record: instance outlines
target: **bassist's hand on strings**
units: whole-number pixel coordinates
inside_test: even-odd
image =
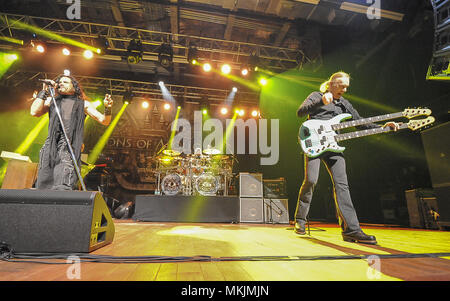
[[[392,128],[390,129],[396,131],[399,129],[399,124],[395,122],[388,122],[384,124],[383,127],[383,128],[388,127]]]

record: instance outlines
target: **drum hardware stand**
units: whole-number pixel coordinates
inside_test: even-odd
[[[277,209],[278,207],[278,209],[280,213],[280,215],[282,214],[283,210],[272,201],[272,199],[269,199],[269,207],[268,205],[269,209],[270,215],[269,223],[274,224],[276,223],[273,221],[272,210],[272,202]]]

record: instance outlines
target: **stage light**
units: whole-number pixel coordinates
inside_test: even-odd
[[[235,87],[233,87],[232,90],[233,92],[237,92],[238,89]]]
[[[83,53],[84,58],[88,59],[92,59],[94,54],[93,53],[91,50],[85,50]]]
[[[38,51],[36,52],[43,53],[45,52],[45,47],[41,44],[37,44],[39,45],[36,45],[35,49]]]
[[[206,62],[203,66],[203,70],[206,72],[208,72],[212,70],[211,64],[207,63]]]
[[[228,113],[228,109],[226,107],[222,107],[224,108],[221,108],[220,112],[222,115],[226,115]]]
[[[127,46],[128,55],[127,59],[128,63],[132,64],[136,64],[142,61],[143,53],[143,49],[142,42],[139,40],[135,39],[130,41],[128,47]]]
[[[164,82],[162,81],[160,81],[158,82],[159,86],[164,86]]]
[[[132,102],[133,98],[133,93],[130,88],[126,88],[126,89],[123,95],[123,100],[125,104],[130,104]]]
[[[170,110],[171,106],[169,103],[165,103],[163,107],[165,110]]]
[[[260,60],[256,52],[253,52],[249,57],[248,62],[248,66],[250,66],[250,69],[257,71],[257,69],[260,64]]]
[[[173,58],[173,50],[170,44],[164,43],[159,48],[158,60],[162,67],[167,68],[171,66]]]
[[[258,82],[261,83],[259,84],[263,86],[267,85],[268,82],[266,78],[260,78]]]
[[[196,47],[194,46],[190,46],[188,50],[188,52],[187,59],[189,63],[196,65],[198,62],[198,51]]]
[[[205,115],[209,112],[208,111],[207,109],[202,109],[202,114]]]
[[[235,111],[238,115],[242,117],[245,113],[246,112],[242,109],[236,109]]]
[[[99,36],[96,41],[95,44],[97,47],[98,45],[97,52],[99,54],[105,54],[110,46],[109,43],[108,39],[104,36]]]
[[[66,56],[69,56],[71,53],[69,49],[67,48],[63,48],[62,50],[62,54]]]
[[[221,68],[222,73],[227,74],[229,74],[231,71],[231,66],[228,64],[224,64]]]
[[[251,114],[253,117],[258,117],[259,115],[259,111],[255,110],[253,110]]]
[[[70,70],[66,69],[63,71],[63,74],[66,76],[70,76],[71,74]]]
[[[244,76],[248,75],[249,72],[247,68],[245,68],[241,70],[241,74]]]
[[[142,108],[146,109],[149,108],[149,103],[147,101],[143,101],[142,104]]]

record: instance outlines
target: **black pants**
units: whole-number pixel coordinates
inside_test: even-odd
[[[63,190],[71,190],[75,189],[77,182],[77,176],[71,156],[64,138],[61,136],[57,143],[58,157],[53,167],[50,167],[48,163],[49,157],[49,140],[48,137],[40,151],[39,167],[37,180],[36,183],[36,188],[40,189]]]
[[[301,223],[305,223],[309,210],[315,186],[318,180],[320,168],[320,162],[323,161],[332,179],[333,185],[334,197],[339,223],[344,233],[355,233],[361,229],[359,223],[355,210],[352,203],[349,188],[346,171],[346,165],[344,156],[340,153],[327,152],[316,158],[310,158],[305,155],[304,157],[305,177],[299,192],[295,218]]]

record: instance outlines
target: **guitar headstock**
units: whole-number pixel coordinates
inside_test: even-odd
[[[409,119],[420,116],[428,116],[432,113],[430,109],[424,108],[410,108],[406,109],[402,112],[403,116]]]
[[[434,123],[435,119],[433,116],[426,117],[428,118],[417,120],[412,120],[408,122],[408,128],[414,131],[415,130],[422,128],[433,123]]]

